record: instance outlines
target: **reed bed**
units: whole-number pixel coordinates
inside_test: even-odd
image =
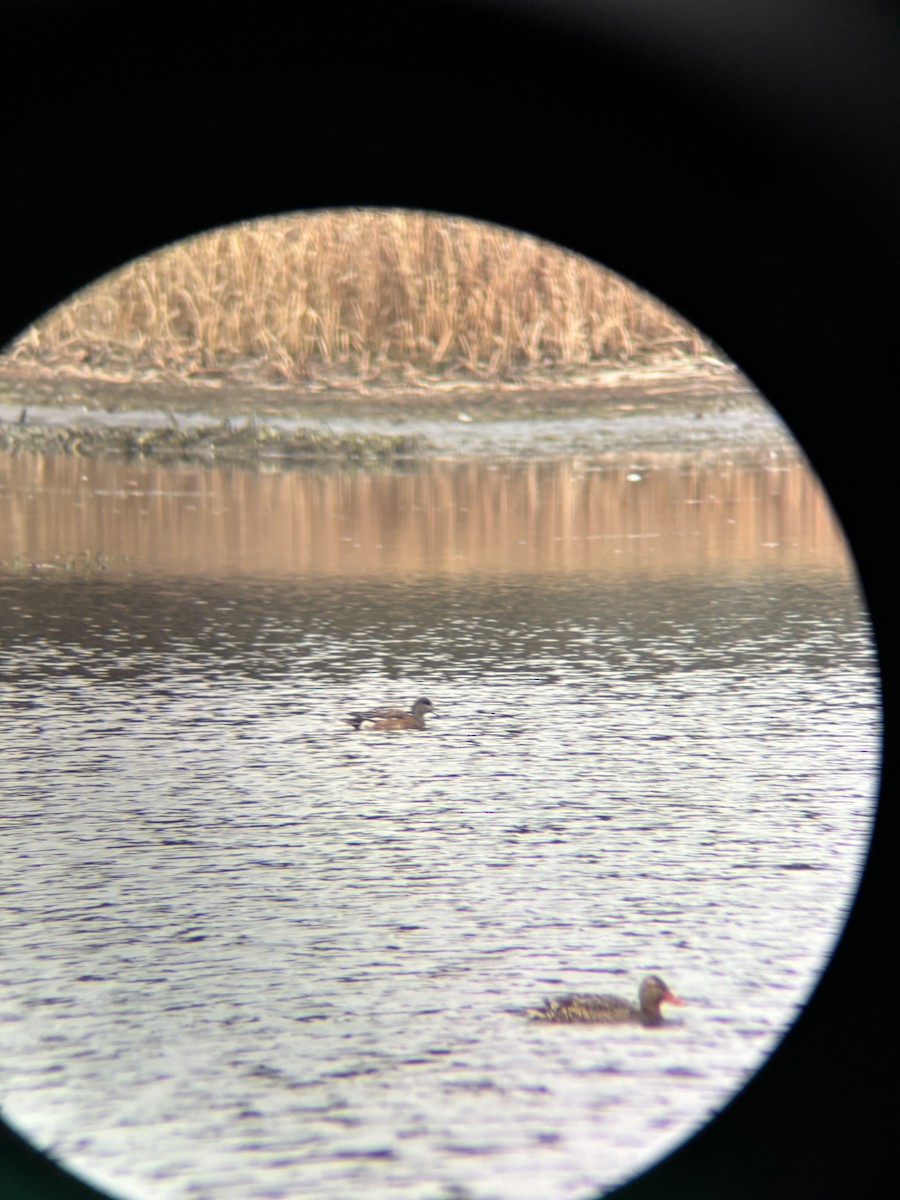
[[[448,378],[513,379],[560,369],[576,371],[698,356],[710,350],[697,331],[670,310],[604,268],[534,238],[469,220],[407,211],[346,210],[292,215],[219,229],[140,258],[79,293],[24,332],[8,349],[8,356],[21,363],[48,364],[91,372],[115,370],[136,376],[156,373],[185,379],[211,377],[301,384],[337,376],[346,381],[436,382]]]

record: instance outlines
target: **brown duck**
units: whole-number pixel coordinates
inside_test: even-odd
[[[660,976],[650,975],[643,980],[640,986],[637,1006],[619,997],[606,995],[574,994],[547,1000],[541,1007],[525,1009],[526,1015],[536,1020],[558,1023],[637,1024],[652,1028],[666,1023],[659,1008],[663,1002],[681,1006],[685,1002],[673,994]]]
[[[387,707],[381,707],[349,714],[347,719],[354,729],[391,730],[422,730],[426,728],[424,718],[426,712],[433,712],[433,706],[427,698],[421,698],[414,703],[410,711]]]

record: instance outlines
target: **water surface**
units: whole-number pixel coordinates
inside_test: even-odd
[[[801,457],[774,440],[771,448],[708,447],[701,453],[570,453],[554,461],[430,461],[401,471],[307,470],[272,474],[21,457],[0,462],[0,635],[4,716],[0,729],[0,840],[7,869],[0,999],[3,1114],[34,1141],[119,1196],[146,1198],[406,1197],[424,1200],[585,1197],[629,1177],[703,1124],[763,1061],[804,1004],[841,927],[866,853],[879,762],[879,708],[871,634],[847,550],[821,489]],[[652,970],[688,1000],[667,1029],[556,1027],[529,1023],[516,1009],[564,990],[634,992]],[[422,696],[438,710],[424,734],[354,734],[341,718],[353,707]]]

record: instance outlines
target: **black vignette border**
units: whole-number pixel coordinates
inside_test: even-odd
[[[841,0],[810,4],[769,0],[488,0],[310,5],[165,0],[150,7],[119,0],[0,0],[0,39],[6,50],[1,238],[4,267],[1,342],[77,288],[135,255],[216,224],[271,213],[336,205],[400,205],[478,216],[538,234],[603,261],[671,303],[723,346],[787,420],[819,471],[850,537],[874,621],[884,680],[886,747],[882,799],[872,853],[847,930],[807,1010],[772,1059],[719,1118],[673,1155],[618,1191],[623,1200],[836,1197],[875,1188],[893,1163],[883,1095],[893,1080],[893,1043],[862,1010],[886,969],[887,859],[894,847],[892,738],[895,702],[888,523],[896,509],[887,416],[895,400],[897,306],[891,283],[900,275],[900,26],[896,4]],[[95,1194],[9,1135],[0,1161],[9,1200],[73,1200]]]

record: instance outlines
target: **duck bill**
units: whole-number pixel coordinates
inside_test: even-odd
[[[687,1003],[685,1000],[675,995],[668,990],[662,998],[662,1002],[669,1003],[678,1006],[683,1006]]]

